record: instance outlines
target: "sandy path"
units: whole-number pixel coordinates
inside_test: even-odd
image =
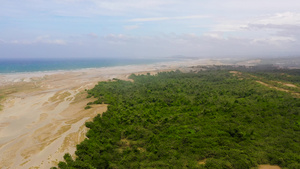
[[[258,169],[280,169],[280,167],[279,166],[269,165],[265,164],[267,165],[259,165]]]
[[[206,60],[190,60],[192,61],[165,63],[146,65],[139,65],[92,69],[88,69],[73,71],[49,72],[13,74],[0,74],[0,94],[5,95],[5,99],[0,100],[3,109],[0,113],[0,168],[49,168],[57,164],[58,161],[63,159],[63,155],[67,152],[74,154],[76,145],[85,138],[86,129],[83,124],[88,120],[90,120],[98,114],[106,111],[106,105],[93,105],[91,109],[85,110],[84,108],[88,102],[94,99],[86,99],[86,92],[83,90],[91,88],[99,81],[109,80],[113,78],[126,79],[132,73],[136,73],[155,72],[178,69],[179,68],[183,69],[187,66],[192,66],[208,64],[218,64],[217,62]]]

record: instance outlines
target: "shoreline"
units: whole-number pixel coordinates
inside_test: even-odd
[[[185,59],[187,60],[179,61],[173,61],[161,62],[146,64],[134,64],[118,66],[110,66],[95,68],[83,68],[68,70],[58,70],[42,71],[24,72],[2,73],[0,73],[0,87],[8,83],[13,82],[30,82],[31,77],[32,78],[41,78],[45,76],[49,76],[58,74],[75,73],[89,73],[92,71],[100,72],[104,70],[106,71],[118,69],[131,68],[140,69],[140,70],[152,68],[153,69],[149,71],[154,71],[168,68],[173,69],[176,67],[178,68],[183,65],[188,65],[193,66],[190,64],[200,65],[208,62],[213,63],[221,64],[221,62],[215,60],[203,59]],[[136,71],[134,69],[131,73]]]
[[[24,59],[18,58],[20,59],[8,59],[0,60],[0,67],[3,66],[4,68],[0,69],[0,74],[16,74],[21,73],[42,72],[71,71],[84,69],[110,67],[114,67],[132,65],[145,65],[154,64],[164,62],[181,61],[180,59],[164,58],[153,58],[155,59],[137,58],[136,59],[130,58],[125,59],[119,58],[76,58],[70,59],[72,58],[66,59],[61,58],[47,59],[42,59],[34,58]]]

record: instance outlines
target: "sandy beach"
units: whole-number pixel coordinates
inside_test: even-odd
[[[74,155],[77,144],[84,140],[87,129],[84,125],[85,122],[106,111],[107,105],[93,105],[91,109],[84,110],[84,108],[88,102],[93,101],[93,98],[87,99],[85,89],[93,88],[98,81],[106,81],[115,78],[126,80],[130,74],[134,73],[138,74],[150,72],[154,74],[161,71],[166,71],[178,69],[184,69],[190,66],[203,65],[222,64],[216,61],[206,60],[187,60],[180,62],[174,62],[145,65],[136,65],[91,69],[87,69],[68,71],[44,72],[27,73],[5,74],[0,74],[0,93],[4,96],[0,101],[1,106],[0,117],[0,168],[49,168],[56,165],[61,160],[63,160],[63,155],[68,152]]]

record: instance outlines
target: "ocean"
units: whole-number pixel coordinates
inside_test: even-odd
[[[149,64],[167,61],[167,59],[127,59],[107,58],[99,58],[95,59],[0,59],[0,74],[7,73],[32,72],[54,71],[61,70],[73,70],[89,68],[111,67],[114,66],[135,65],[144,64]]]

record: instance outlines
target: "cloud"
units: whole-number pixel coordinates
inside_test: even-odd
[[[103,41],[99,42],[101,46],[107,46],[106,50],[113,47],[118,49],[121,54],[128,56],[169,56],[178,54],[182,54],[188,56],[202,57],[221,56],[235,56],[244,55],[257,57],[262,56],[268,56],[276,54],[276,56],[287,54],[295,52],[299,52],[297,45],[299,42],[292,38],[288,38],[280,36],[275,36],[267,38],[254,39],[248,38],[237,38],[229,37],[225,38],[220,34],[206,34],[202,36],[199,36],[195,34],[170,34],[162,36],[129,36],[116,34],[113,34],[103,37]],[[106,51],[111,53],[110,51]]]
[[[289,27],[295,25],[296,25],[300,26],[300,13],[285,12],[283,13],[278,13],[271,15],[264,15],[236,20],[221,19],[217,19],[217,24],[213,27],[213,31],[225,31],[223,32],[230,31],[236,31],[244,29],[259,28],[272,28],[272,29],[276,28]]]
[[[269,24],[248,24],[246,28],[251,30],[270,29],[285,30],[300,30],[300,25],[291,25],[287,24],[285,25]]]
[[[190,16],[173,17],[160,17],[144,18],[136,18],[128,20],[128,21],[133,22],[142,22],[157,21],[172,20],[176,20],[191,19],[199,19],[206,18],[209,16],[199,15],[192,15]]]
[[[65,45],[67,44],[65,40],[59,39],[50,39],[50,36],[48,35],[42,35],[44,36],[40,36],[32,40],[17,40],[5,41],[5,43],[12,44],[14,44],[29,45],[34,44],[50,44],[61,45]]]
[[[90,33],[86,35],[90,38],[97,39],[99,36],[95,33]]]
[[[263,24],[268,25],[266,24],[281,25],[300,25],[300,13],[285,12],[283,13],[277,13],[272,15],[268,15],[263,18],[262,18],[255,22],[257,24]]]
[[[158,55],[164,56],[181,54],[188,55],[225,55],[247,53],[256,55],[268,53],[283,53],[287,51],[299,52],[300,32],[300,3],[296,0],[259,0],[246,1],[234,0],[228,0],[224,1],[214,0],[205,1],[191,0],[187,3],[183,0],[109,0],[53,0],[49,1],[41,0],[25,0],[22,4],[17,0],[1,1],[0,11],[1,23],[0,42],[1,50],[6,50],[8,54],[23,47],[23,51],[27,51],[27,47],[38,50],[41,45],[49,50],[43,50],[52,53],[57,52],[53,48],[69,51],[70,56],[82,54],[96,55],[100,53],[104,55],[125,56]],[[8,45],[12,48],[2,48]]]
[[[127,25],[122,27],[126,30],[133,30],[139,28],[139,25]]]
[[[206,37],[218,39],[223,39],[225,38],[221,35],[217,33],[206,33],[202,35],[205,37]]]
[[[37,57],[35,51],[42,54],[42,51],[47,51],[47,55],[42,57],[58,56],[87,57],[148,57],[164,57],[181,54],[181,55],[197,57],[204,57],[241,56],[249,56],[256,57],[276,55],[277,56],[285,56],[289,54],[296,54],[300,52],[299,46],[300,44],[297,39],[289,38],[282,36],[278,36],[255,38],[244,38],[226,37],[221,33],[200,35],[194,34],[165,34],[160,36],[154,35],[156,36],[131,36],[123,34],[110,34],[103,36],[99,36],[95,39],[87,38],[83,41],[80,36],[71,40],[69,39],[62,48],[61,45],[52,45],[45,40],[51,40],[51,37],[41,37],[35,39],[39,39],[44,43],[28,43],[33,45],[28,45],[27,41],[15,41],[15,43],[7,43],[0,46],[0,53],[3,56],[20,56],[27,55],[33,57]],[[58,41],[53,40],[52,42],[61,43]],[[13,50],[17,48],[23,50]]]
[[[232,20],[226,20],[218,18],[216,20],[216,24],[206,28],[210,30],[202,34],[207,35],[213,37],[212,34],[216,38],[229,38],[233,37],[238,38],[247,38],[252,39],[251,42],[254,43],[266,43],[278,46],[278,45],[286,43],[287,44],[295,43],[300,40],[300,13],[285,12],[281,13],[277,13],[273,14],[263,15],[241,19]],[[198,27],[201,28],[202,25]]]
[[[243,28],[247,27],[247,25],[242,23],[220,23],[222,24],[217,24],[214,26],[213,27],[211,30],[211,31],[216,32],[234,32],[243,30]]]
[[[121,34],[110,34],[105,36],[104,36],[101,38],[102,42],[111,44],[122,44],[131,43],[135,41],[133,37],[127,35]]]
[[[92,2],[96,4],[99,8],[112,10],[123,11],[127,10],[126,11],[134,9],[152,9],[157,8],[164,5],[172,4],[173,2],[169,0],[162,1],[158,0],[150,0],[152,1],[144,0],[126,0],[128,1],[118,0],[104,1],[92,0]]]
[[[56,40],[51,40],[43,41],[43,43],[53,44],[60,45],[66,45],[66,42],[64,40],[58,39],[54,39]]]
[[[128,1],[120,0],[112,0],[108,1],[100,0],[53,0],[49,1],[39,0],[24,0],[24,3],[20,5],[19,1],[15,0],[9,0],[11,1],[1,2],[0,12],[0,16],[8,16],[12,15],[17,16],[37,14],[45,15],[68,16],[94,17],[95,16],[118,16],[130,13],[137,13],[158,10],[163,6],[174,4],[174,1],[170,0],[163,0],[165,1],[157,0],[150,0],[152,1],[144,0],[126,0]]]
[[[286,44],[290,42],[296,42],[296,39],[292,37],[276,36],[271,36],[273,37],[266,38],[262,38],[252,39],[254,40],[251,42],[257,43],[262,43],[260,42],[267,43],[268,43],[272,45],[279,46],[279,47],[284,44]]]

